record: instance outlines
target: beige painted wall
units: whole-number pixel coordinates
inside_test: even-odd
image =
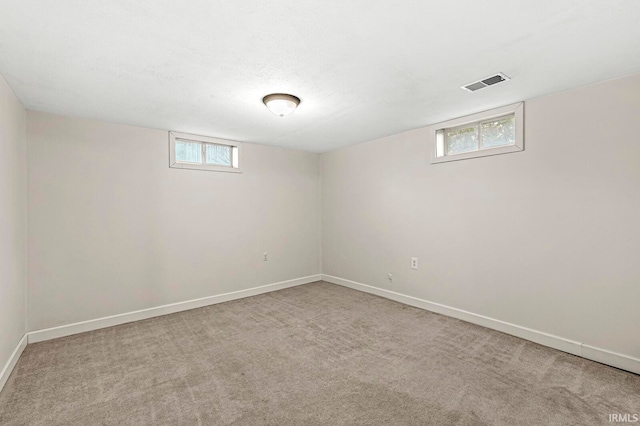
[[[319,156],[315,154],[245,143],[242,174],[168,168],[168,132],[35,112],[28,112],[29,192],[29,307],[29,331],[259,286],[320,273],[320,191]],[[263,251],[269,252],[269,262],[262,262]]]
[[[27,193],[26,126],[26,114],[22,105],[0,75],[0,371],[4,366],[26,331],[26,285]]]
[[[525,105],[525,152],[432,165],[428,161],[427,130],[421,129],[322,154],[322,233],[323,273],[402,293],[635,357],[640,357],[640,144],[640,75],[636,75],[529,101]],[[409,269],[411,256],[419,257],[419,270]],[[389,283],[387,273],[393,273],[393,283]]]

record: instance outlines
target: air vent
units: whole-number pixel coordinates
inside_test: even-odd
[[[477,81],[461,87],[463,89],[467,91],[473,92],[484,88],[490,86],[509,80],[511,79],[502,73],[498,73],[498,74],[488,77],[479,81]]]

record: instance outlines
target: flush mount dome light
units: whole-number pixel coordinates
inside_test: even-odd
[[[298,97],[288,94],[275,93],[277,94],[269,94],[263,98],[263,102],[270,111],[275,114],[281,117],[286,116],[290,114],[296,109],[300,102],[300,100]]]

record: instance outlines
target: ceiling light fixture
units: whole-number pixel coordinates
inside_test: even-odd
[[[270,111],[275,114],[281,117],[289,115],[296,109],[300,102],[300,100],[298,97],[288,94],[276,93],[274,94],[269,94],[263,98],[263,102]]]

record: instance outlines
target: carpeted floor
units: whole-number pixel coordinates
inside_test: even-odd
[[[28,345],[0,396],[0,425],[460,425],[590,425],[609,424],[609,413],[640,413],[640,377],[488,329],[331,284],[319,282],[254,297],[40,343]]]

